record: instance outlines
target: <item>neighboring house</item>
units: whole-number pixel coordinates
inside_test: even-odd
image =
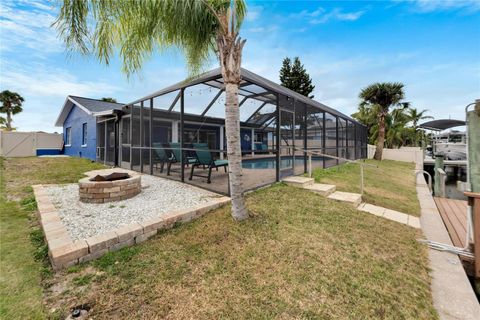
[[[117,103],[107,102],[99,100],[74,96],[68,96],[54,125],[63,127],[64,153],[66,155],[87,158],[92,160],[96,160],[97,134],[96,114],[107,111],[118,110],[122,110],[123,104]]]

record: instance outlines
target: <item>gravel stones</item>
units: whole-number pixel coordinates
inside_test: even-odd
[[[57,210],[62,222],[73,240],[84,239],[111,231],[123,226],[146,221],[172,211],[185,209],[202,204],[206,204],[213,201],[219,195],[182,183],[149,175],[142,175],[142,193],[132,198],[115,202],[95,204],[91,203],[84,203],[79,201],[79,189],[78,184],[73,184],[45,186],[47,192]]]

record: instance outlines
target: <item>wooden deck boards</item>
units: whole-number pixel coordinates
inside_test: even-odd
[[[467,201],[444,198],[434,197],[435,202],[450,236],[454,245],[457,247],[466,247],[466,242],[467,214]]]

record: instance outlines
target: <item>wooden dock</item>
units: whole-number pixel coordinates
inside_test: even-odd
[[[434,197],[435,202],[443,220],[454,246],[461,248],[466,247],[467,213],[467,201],[436,197]]]

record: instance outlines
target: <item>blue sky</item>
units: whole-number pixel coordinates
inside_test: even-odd
[[[464,118],[463,107],[480,96],[480,0],[469,1],[455,0],[426,0],[398,1],[248,1],[248,13],[241,35],[248,40],[244,50],[243,67],[277,82],[282,59],[287,56],[299,56],[313,79],[315,99],[347,114],[354,112],[359,104],[358,93],[364,87],[377,81],[397,81],[405,83],[406,97],[416,108],[429,110],[435,118]],[[23,131],[37,130],[60,131],[53,126],[67,94],[98,98],[111,95],[121,102],[129,102],[185,78],[187,74],[182,56],[174,51],[156,55],[147,63],[139,76],[129,80],[121,72],[121,64],[115,59],[108,67],[91,58],[67,54],[62,43],[57,39],[55,30],[50,27],[57,13],[54,1],[13,1],[1,0],[0,5],[0,89],[16,91],[25,97],[24,112],[14,117],[14,126]],[[207,69],[217,66],[213,58]]]

